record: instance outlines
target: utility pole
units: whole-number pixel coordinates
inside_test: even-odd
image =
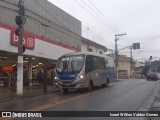
[[[118,80],[118,44],[117,43],[118,39],[116,34],[115,37],[115,66],[116,76],[116,80]]]
[[[130,53],[131,57],[130,60],[130,75],[132,79],[133,77],[132,70],[133,72],[132,68],[133,69],[132,65],[133,61],[132,62],[133,58],[132,53],[133,46],[130,46]]]
[[[115,62],[116,76],[116,80],[118,80],[118,46],[117,42],[121,36],[126,35],[126,33],[124,34],[116,34],[115,37]]]
[[[25,0],[19,0],[18,7],[19,8],[18,13],[18,17],[17,15],[15,19],[16,21],[17,26],[18,24],[18,28],[17,28],[15,33],[18,37],[18,59],[17,74],[17,95],[21,95],[22,97],[23,93],[23,51],[24,53],[23,48],[23,27],[25,23],[26,19],[25,16],[24,1]]]

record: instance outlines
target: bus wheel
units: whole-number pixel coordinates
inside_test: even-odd
[[[88,90],[89,92],[93,91],[93,84],[91,80],[89,83]]]
[[[109,84],[109,79],[107,79],[105,83],[106,84],[102,84],[102,87],[107,87]]]
[[[68,88],[63,88],[63,93],[68,93]]]
[[[105,86],[106,88],[109,84],[109,79],[107,78]]]

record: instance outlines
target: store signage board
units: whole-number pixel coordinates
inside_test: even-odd
[[[35,39],[33,35],[29,33],[25,32],[24,31],[23,38],[23,45],[24,45],[26,49],[31,49],[32,51],[35,47]],[[18,36],[15,35],[15,31],[11,31],[11,40],[10,41],[11,45],[18,46]]]
[[[2,66],[2,71],[5,72],[13,72],[14,69],[13,66]]]

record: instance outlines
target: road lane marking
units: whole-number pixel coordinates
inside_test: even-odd
[[[93,93],[89,93],[82,95],[78,96],[64,100],[51,104],[49,104],[42,106],[31,109],[27,110],[28,111],[38,111],[52,107],[54,107],[54,106],[62,104],[68,102],[76,100],[87,96],[93,95],[95,92],[91,92]]]
[[[103,90],[94,91],[91,93],[85,93],[87,94],[77,96],[72,98],[68,98],[68,99],[57,102],[54,102],[54,103],[41,106],[37,107],[27,110],[28,111],[38,111],[53,107],[59,105],[63,104],[64,103],[73,101],[78,99],[92,95],[98,92],[104,91],[107,89],[101,89]],[[117,87],[119,87],[123,85],[126,85],[139,82],[141,81],[133,81],[135,82],[130,82],[116,86]]]

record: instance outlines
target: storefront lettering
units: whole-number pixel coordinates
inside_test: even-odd
[[[18,35],[17,37],[14,33],[14,42],[18,43]],[[23,37],[23,43],[25,46],[26,42],[26,41]],[[33,47],[33,44],[32,45]]]
[[[24,33],[23,36],[23,45],[28,49],[34,49],[35,45],[34,35],[33,37],[33,35],[28,33]],[[19,40],[18,36],[16,36],[14,32],[11,32],[11,45],[18,46],[18,38]]]
[[[27,45],[29,46],[33,46],[33,39],[32,38],[28,38],[27,41]]]

